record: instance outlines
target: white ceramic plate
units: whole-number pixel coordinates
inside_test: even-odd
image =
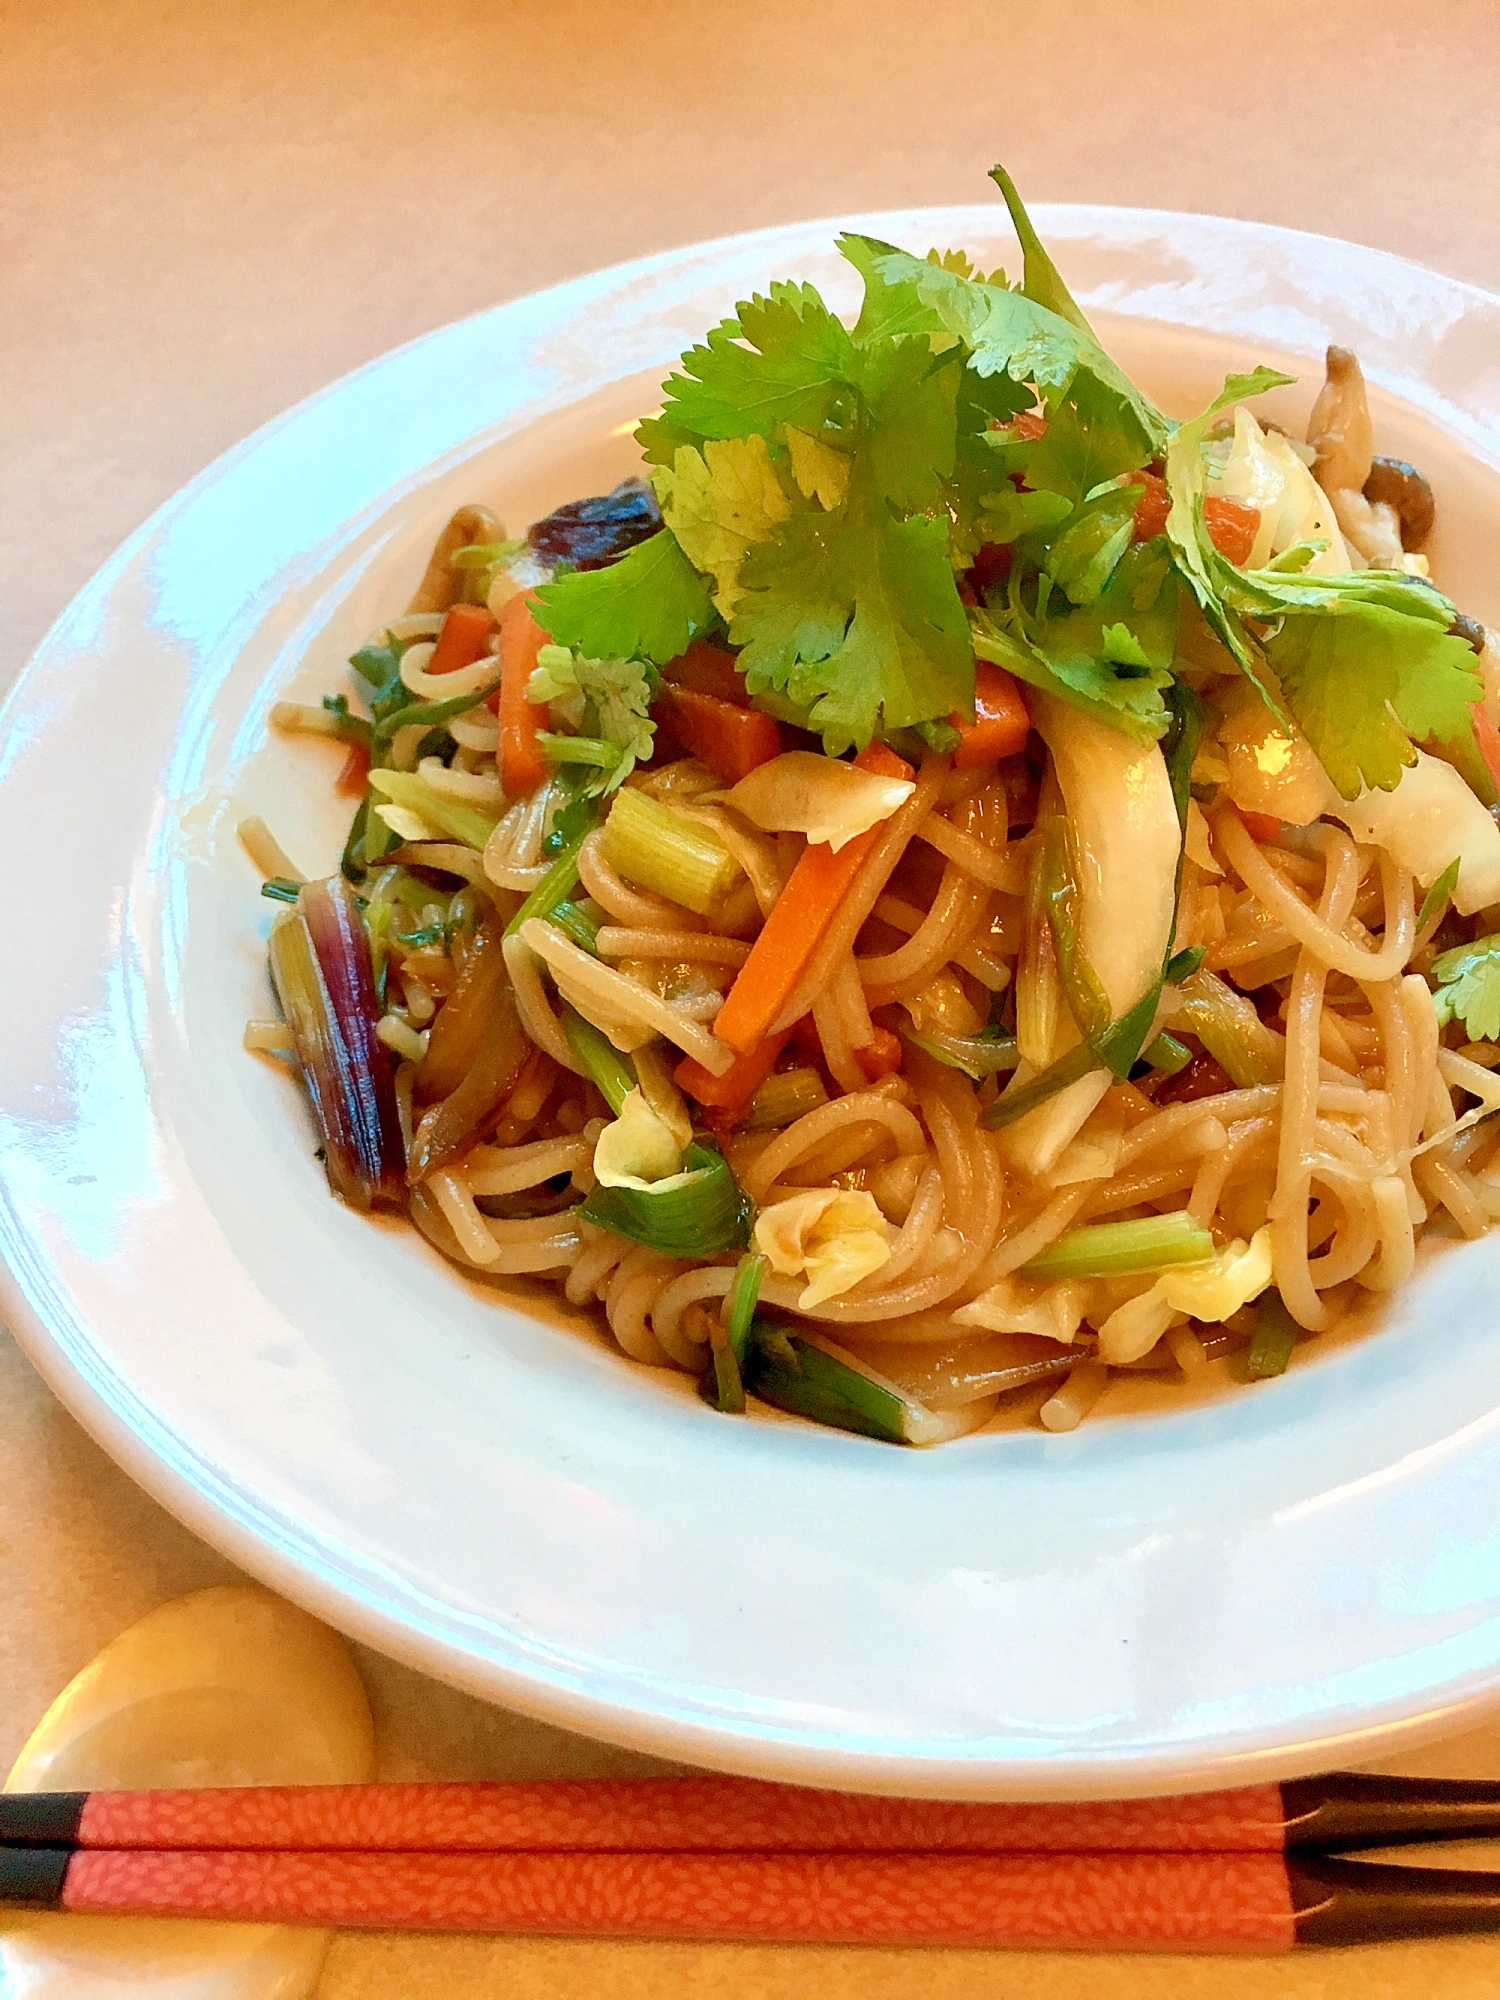
[[[515,523],[614,480],[634,463],[628,430],[678,351],[771,275],[803,275],[854,303],[825,221],[707,245],[587,278],[441,331],[331,387],[216,464],[142,529],[67,611],[19,685],[0,729],[0,843],[13,885],[0,1093],[0,1231],[12,1323],[47,1380],[99,1439],[166,1506],[269,1583],[383,1650],[519,1709],[619,1742],[717,1766],[844,1786],[971,1796],[1129,1794],[1312,1769],[1454,1722],[1500,1684],[1500,1351],[1493,1322],[1498,1250],[1487,1243],[1439,1259],[1375,1336],[1306,1355],[1286,1378],[1191,1409],[1095,1421],[1069,1437],[1014,1430],[919,1454],[794,1424],[716,1418],[680,1379],[634,1367],[597,1339],[496,1304],[398,1224],[361,1220],[329,1199],[296,1089],[239,1048],[242,1019],[266,1008],[262,942],[268,913],[231,831],[242,811],[263,810],[303,867],[332,866],[340,827],[325,792],[334,752],[266,738],[269,701],[340,685],[343,657],[407,596],[436,528],[461,499],[488,499]],[[1198,408],[1229,368],[1290,359],[1306,380],[1284,409],[1305,412],[1328,338],[1356,346],[1375,385],[1380,446],[1423,463],[1440,495],[1436,573],[1477,617],[1500,616],[1500,301],[1375,252],[1246,224],[1137,212],[1056,207],[1038,223],[1123,364],[1172,410]],[[856,226],[915,248],[961,242],[989,263],[1016,257],[1001,210],[986,207],[865,217]]]

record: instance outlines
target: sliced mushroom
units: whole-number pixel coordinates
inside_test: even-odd
[[[1330,345],[1326,358],[1327,377],[1309,418],[1308,441],[1317,453],[1312,473],[1329,498],[1346,541],[1371,567],[1401,569],[1405,552],[1397,509],[1379,494],[1367,498],[1366,482],[1372,477],[1372,434],[1366,388],[1360,364],[1351,350]]]
[[[1372,459],[1370,472],[1363,485],[1363,496],[1373,507],[1386,506],[1393,510],[1398,519],[1400,538],[1404,551],[1420,550],[1432,529],[1435,513],[1435,503],[1431,487],[1424,475],[1409,464],[1392,458],[1377,456]]]
[[[1350,349],[1329,345],[1326,355],[1326,380],[1310,415],[1307,438],[1318,454],[1312,470],[1319,484],[1331,495],[1339,491],[1360,492],[1369,476],[1372,459],[1372,432],[1364,378],[1357,358]]]
[[[496,515],[488,508],[476,505],[466,505],[453,514],[436,541],[423,578],[408,607],[408,614],[444,612],[454,603],[456,581],[466,573],[453,570],[452,558],[458,549],[479,542],[496,542],[504,539],[504,528]]]
[[[1487,636],[1485,627],[1465,613],[1456,611],[1448,634],[1463,638],[1473,651],[1483,659],[1486,650]]]

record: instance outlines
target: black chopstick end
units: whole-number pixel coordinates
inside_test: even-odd
[[[83,1810],[89,1794],[85,1792],[50,1792],[46,1793],[0,1793],[0,1847],[64,1847],[77,1844]]]
[[[41,1909],[61,1908],[64,1883],[75,1851],[70,1848],[14,1847],[0,1850],[0,1904]]]
[[[1337,1946],[1500,1930],[1500,1878],[1483,1872],[1292,1855],[1287,1861],[1298,1945]]]

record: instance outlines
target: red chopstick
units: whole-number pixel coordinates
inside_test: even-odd
[[[874,1799],[718,1778],[0,1796],[0,1901],[82,1911],[369,1927],[798,1942],[1282,1951],[1298,1946],[1500,1928],[1500,1876],[1325,1859],[1319,1847],[1500,1831],[1500,1786],[1340,1776],[1180,1799],[1085,1805],[979,1805]]]
[[[490,1854],[98,1851],[19,1847],[0,1850],[0,1900],[73,1912],[228,1919],[352,1927],[751,1941],[950,1946],[1284,1952],[1295,1947],[1500,1929],[1500,1875],[1267,1854],[795,1854],[542,1852]]]
[[[1408,1780],[1337,1773],[1304,1781],[1158,1799],[1075,1803],[968,1803],[861,1796],[727,1777],[190,1789],[163,1791],[0,1794],[0,1844],[112,1849],[486,1852],[551,1850],[716,1852],[1340,1852],[1397,1842],[1500,1834],[1500,1785],[1479,1782]]]

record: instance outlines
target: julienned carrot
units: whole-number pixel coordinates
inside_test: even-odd
[[[453,606],[445,615],[426,672],[435,675],[455,671],[474,664],[485,655],[496,621],[486,605],[462,603]]]
[[[1475,703],[1471,707],[1476,745],[1498,794],[1500,796],[1500,732],[1485,713],[1481,704]]]
[[[685,1057],[674,1070],[674,1077],[679,1087],[700,1104],[732,1113],[737,1121],[756,1090],[770,1072],[792,1032],[788,1031],[767,1037],[750,1054],[740,1055],[723,1075],[715,1077],[693,1058]]]
[[[539,727],[545,723],[546,710],[527,701],[525,691],[541,647],[549,641],[549,633],[534,619],[527,596],[516,595],[506,606],[500,622],[501,684],[491,700],[496,706],[499,722],[497,757],[501,785],[506,797],[513,800],[530,795],[547,777],[547,766],[536,741]]]
[[[335,779],[334,790],[341,795],[351,797],[363,797],[367,788],[370,765],[370,755],[368,747],[362,742],[351,742],[347,748],[345,759]]]
[[[669,685],[663,687],[659,699],[681,744],[727,785],[734,785],[753,770],[780,754],[782,746],[779,726],[770,716],[708,694]]]
[[[674,686],[734,704],[745,704],[748,699],[744,678],[738,669],[735,655],[706,639],[693,641],[685,653],[662,668],[663,680]]]
[[[856,1063],[871,1084],[901,1069],[903,1052],[899,1039],[891,1030],[877,1024],[874,1028],[871,1041],[853,1052]]]
[[[971,725],[954,718],[963,740],[954,755],[954,768],[967,769],[999,761],[1023,749],[1030,729],[1029,716],[1014,678],[1001,667],[980,659],[975,666],[975,722]]]
[[[1204,501],[1204,526],[1217,551],[1232,563],[1243,564],[1250,555],[1260,524],[1260,511],[1249,503],[1212,495]],[[1147,541],[1164,532],[1171,501],[1163,478],[1154,472],[1145,470],[1131,474],[1128,482],[1144,489],[1134,513],[1133,536],[1136,542]]]
[[[744,1056],[759,1049],[815,951],[827,927],[880,833],[873,827],[835,851],[826,843],[808,843],[772,908],[715,1021],[714,1033]],[[855,760],[857,768],[882,775],[912,779],[912,768],[882,744],[873,744]]]

